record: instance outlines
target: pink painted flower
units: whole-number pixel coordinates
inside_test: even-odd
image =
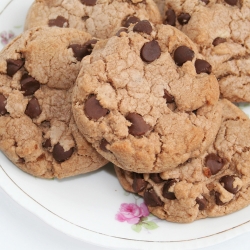
[[[145,217],[149,215],[149,212],[145,204],[143,203],[139,206],[133,203],[122,203],[120,207],[119,211],[116,215],[116,220],[120,221],[121,222],[127,221],[130,224],[136,224],[140,221],[141,217]]]
[[[12,31],[6,32],[8,31],[4,31],[0,33],[1,44],[3,45],[7,45],[15,36],[15,35]]]

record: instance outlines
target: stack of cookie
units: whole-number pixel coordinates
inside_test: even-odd
[[[244,1],[205,1],[201,0],[171,1],[136,0],[126,1],[85,0],[57,1],[36,0],[31,7],[26,20],[26,31],[7,46],[0,54],[0,149],[20,168],[30,174],[44,178],[62,178],[94,171],[110,161],[114,164],[118,179],[125,190],[142,195],[150,211],[160,218],[176,222],[190,222],[201,218],[219,216],[236,211],[250,204],[250,160],[249,156],[250,140],[250,122],[247,116],[231,102],[249,101],[247,90],[249,74],[248,68],[249,4]]]

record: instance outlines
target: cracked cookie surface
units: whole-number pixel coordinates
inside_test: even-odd
[[[124,189],[130,192],[137,193],[143,197],[151,213],[162,219],[169,221],[176,222],[185,223],[204,218],[221,216],[235,212],[249,205],[250,201],[250,158],[250,154],[249,150],[250,146],[250,121],[246,115],[237,107],[226,99],[220,101],[223,111],[221,126],[214,142],[201,157],[191,159],[187,162],[172,170],[165,171],[159,174],[139,174],[125,171],[117,167],[115,169],[119,180]]]
[[[124,26],[128,27],[131,21],[128,17],[137,18],[141,20],[148,19],[155,23],[161,23],[161,17],[158,9],[153,0],[96,0],[92,1],[78,0],[36,0],[29,10],[26,20],[25,29],[44,25],[47,26],[70,27],[85,31],[98,38],[107,38],[115,34],[116,31],[119,27]]]
[[[92,38],[88,33],[72,29],[46,28],[36,28],[25,32],[8,45],[0,54],[0,150],[15,164],[24,171],[35,176],[46,178],[62,178],[92,171],[99,168],[107,163],[105,159],[99,155],[81,135],[75,124],[71,108],[71,102],[72,88],[80,67],[80,62],[75,55],[75,46],[85,49],[84,45]]]
[[[213,0],[208,1],[202,0],[178,0],[174,1],[166,0],[165,11],[166,15],[163,23],[175,26],[191,38],[199,47],[200,51],[213,68],[213,72],[219,80],[221,96],[228,99],[233,102],[250,102],[250,65],[249,61],[250,49],[250,2],[245,0],[241,1],[237,0],[234,1],[222,0],[217,1]]]
[[[205,67],[200,71],[200,62],[207,64],[201,57],[192,41],[178,30],[170,26],[162,25],[154,27],[147,21],[141,21],[134,25],[128,33],[124,32],[107,40],[98,42],[90,56],[84,58],[81,63],[81,70],[78,76],[73,92],[73,112],[78,128],[89,142],[107,159],[124,169],[137,172],[161,172],[165,169],[173,168],[191,158],[200,155],[212,142],[219,128],[221,120],[221,111],[217,105],[219,93],[217,80],[210,72],[209,67]]]

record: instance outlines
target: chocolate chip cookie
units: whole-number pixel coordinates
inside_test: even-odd
[[[249,61],[250,49],[250,6],[249,1],[229,0],[212,1],[202,0],[185,0],[187,1],[178,0],[174,1],[166,0],[165,13],[166,14],[164,23],[177,27],[190,37],[199,47],[200,51],[213,68],[213,72],[219,80],[221,96],[235,102],[250,102],[250,66]]]
[[[83,59],[81,63],[81,69],[76,82],[73,93],[73,112],[78,128],[89,142],[106,158],[118,166],[126,170],[144,173],[158,172],[175,167],[192,157],[200,155],[213,141],[219,128],[221,120],[221,114],[220,109],[217,105],[219,94],[218,84],[215,76],[211,74],[211,67],[198,53],[195,45],[190,39],[177,29],[170,26],[162,25],[155,27],[148,21],[143,20],[130,27],[128,33],[124,32],[105,41],[98,42],[90,56]]]
[[[185,223],[194,221],[202,218],[222,216],[234,212],[243,208],[250,203],[250,121],[246,115],[238,108],[228,100],[224,99],[219,102],[223,110],[222,123],[215,140],[202,156],[188,160],[187,162],[174,169],[158,174],[141,174],[125,171],[115,166],[117,175],[121,184],[127,191],[140,194],[151,212],[158,217],[168,221]]]
[[[25,32],[8,45],[0,54],[0,149],[13,163],[26,172],[42,178],[62,178],[92,171],[99,168],[108,162],[99,155],[81,135],[75,124],[71,109],[72,86],[79,71],[81,58],[90,53],[91,36],[84,32],[73,29],[45,28],[36,28]]]
[[[81,30],[86,31],[96,38],[107,38],[115,34],[115,31],[122,26],[127,27],[136,21],[141,20],[148,19],[155,23],[160,23],[162,20],[158,9],[153,0],[78,0],[36,0],[31,7],[27,15],[25,28],[27,29],[33,27],[44,25],[48,26],[67,27],[75,28]]]

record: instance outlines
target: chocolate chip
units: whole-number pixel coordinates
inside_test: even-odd
[[[170,187],[174,185],[177,181],[173,179],[168,179],[170,180],[167,180],[163,187],[162,193],[163,197],[169,199],[169,200],[173,200],[177,198],[176,197],[174,193],[175,192],[169,192]]]
[[[127,33],[128,31],[128,29],[124,27],[122,28],[121,29],[117,31],[116,36],[120,37],[121,33],[123,32]]]
[[[157,41],[153,40],[144,44],[141,50],[141,57],[143,61],[148,62],[152,62],[160,57],[161,53],[161,49]]]
[[[25,112],[26,115],[28,116],[32,119],[38,117],[40,115],[42,111],[41,111],[39,103],[36,97],[32,97],[32,99],[28,102]]]
[[[177,19],[180,24],[183,25],[187,24],[189,21],[191,17],[188,13],[181,13],[178,17]]]
[[[127,27],[127,28],[131,25],[129,24],[134,24],[140,21],[140,19],[135,16],[130,16],[128,17],[123,21],[122,26]]]
[[[21,91],[24,91],[23,95],[26,96],[34,94],[40,87],[40,83],[32,77],[27,74],[24,74],[22,77],[20,82],[21,86]]]
[[[5,115],[7,113],[6,106],[7,102],[7,98],[2,94],[0,94],[0,115]]]
[[[225,163],[224,164],[224,160],[217,155],[213,153],[208,155],[207,155],[205,159],[205,163],[206,167],[208,167],[209,168],[212,175],[214,175],[218,173],[223,167]]]
[[[168,9],[166,12],[166,20],[165,18],[164,24],[167,24],[172,26],[176,26],[176,15],[174,10],[172,9]]]
[[[226,40],[225,38],[218,37],[216,38],[215,38],[212,44],[215,46],[216,46],[227,41]]]
[[[25,163],[25,159],[23,158],[19,158],[17,161],[18,164],[24,164]]]
[[[65,28],[69,26],[68,20],[62,16],[57,16],[57,18],[55,19],[50,19],[48,23],[49,26],[51,27],[55,26],[63,28],[63,27]]]
[[[235,194],[237,193],[239,188],[238,186],[234,188],[234,185],[233,184],[235,180],[234,176],[226,175],[222,177],[221,177],[219,181],[226,190],[231,193]]]
[[[212,70],[212,66],[205,60],[199,59],[198,58],[195,62],[196,73],[198,74],[203,73],[211,74]]]
[[[108,142],[106,139],[102,139],[100,145],[100,149],[105,152],[109,152],[109,150],[105,147],[110,144]]]
[[[147,184],[148,183],[144,180],[143,175],[144,174],[133,173],[133,180],[132,187],[135,192],[138,193],[146,188]]]
[[[179,66],[182,66],[185,62],[190,61],[194,58],[194,54],[195,55],[193,50],[192,50],[186,46],[181,46],[177,48],[174,53],[174,59],[175,63]]]
[[[153,29],[149,21],[147,20],[143,20],[141,21],[140,21],[136,24],[135,25],[133,29],[134,32],[142,32],[150,35]]]
[[[51,145],[51,140],[49,139],[51,138],[47,139],[46,140],[42,145],[44,148],[49,148],[53,145]]]
[[[144,120],[141,115],[140,115],[136,113],[129,113],[125,118],[133,124],[129,127],[129,134],[131,134],[135,136],[139,136],[143,135],[147,132],[149,131],[150,127]]]
[[[208,203],[206,199],[204,197],[202,198],[198,198],[197,196],[196,201],[199,206],[199,210],[201,210],[201,211],[206,209]]]
[[[93,95],[85,102],[84,111],[86,115],[89,119],[97,120],[102,117],[108,114],[108,109],[104,108],[100,105],[100,102],[95,98],[97,97]]]
[[[215,199],[215,203],[218,205],[224,205],[224,203],[220,200],[219,196],[220,198],[220,193],[216,191],[214,193]]]
[[[163,204],[163,203],[159,197],[157,195],[153,188],[149,188],[151,189],[147,189],[144,194],[144,200],[146,205],[149,206],[154,207],[158,206],[162,206]]]
[[[52,154],[54,159],[58,162],[63,162],[69,159],[72,155],[74,151],[74,148],[71,148],[67,151],[66,152],[62,146],[61,146],[59,142],[54,146]]]
[[[209,2],[209,0],[201,0],[201,2],[203,2],[207,5]]]
[[[73,50],[74,56],[78,61],[81,61],[85,56],[90,55],[93,49],[93,45],[96,44],[97,40],[95,39],[91,39],[93,40],[90,40],[84,44],[83,45],[79,44],[72,44],[67,48],[71,48]]]
[[[232,6],[237,5],[238,0],[225,0],[226,3]]]
[[[175,99],[174,98],[174,97],[170,94],[169,93],[165,88],[164,91],[164,96],[162,97],[166,99],[166,103],[173,103]]]
[[[161,175],[157,173],[153,173],[151,174],[150,175],[150,179],[154,181],[155,183],[159,183],[163,182],[163,179],[159,176]]]
[[[81,0],[81,3],[87,5],[88,6],[92,6],[96,5],[97,0]]]
[[[14,59],[8,59],[7,62],[7,75],[11,77],[24,65],[24,60],[22,59],[12,60]]]

